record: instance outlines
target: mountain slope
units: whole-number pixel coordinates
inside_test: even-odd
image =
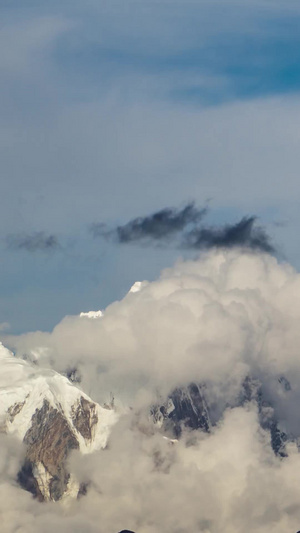
[[[66,460],[71,450],[77,449],[84,453],[88,453],[96,449],[105,447],[111,426],[115,423],[117,416],[114,410],[102,407],[93,401],[66,378],[52,370],[42,369],[17,358],[0,343],[0,427],[2,431],[15,435],[26,444],[26,456],[24,464],[19,474],[19,480],[22,486],[31,492],[41,500],[57,500],[69,493],[77,494],[79,489],[78,484],[70,476],[66,469]]]

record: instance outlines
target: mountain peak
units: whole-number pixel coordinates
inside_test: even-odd
[[[30,490],[41,500],[59,499],[70,490],[70,477],[66,470],[65,463],[70,451],[77,448],[84,454],[106,446],[111,427],[117,419],[117,415],[114,410],[105,408],[96,403],[65,377],[52,370],[40,368],[16,357],[1,344],[0,349],[1,366],[0,383],[0,424],[2,431],[15,435],[25,443],[27,449],[25,462],[19,476],[21,484]]]
[[[101,318],[103,316],[103,312],[100,310],[97,311],[81,312],[79,316],[88,318],[93,319]]]

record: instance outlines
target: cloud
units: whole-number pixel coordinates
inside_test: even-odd
[[[112,230],[107,230],[104,224],[93,224],[91,228],[92,236],[99,237],[112,238],[122,244],[136,242],[155,242],[172,240],[190,224],[196,225],[207,213],[207,208],[198,209],[193,202],[180,209],[170,208],[166,208],[162,210],[145,217],[139,217],[132,220],[122,226],[118,226]]]
[[[102,523],[106,525],[106,531],[116,531],[116,526],[126,523],[127,527],[139,533],[180,532],[200,531],[204,533],[240,533],[247,530],[269,533],[272,523],[272,531],[279,533],[284,526],[290,531],[296,531],[299,526],[299,506],[296,501],[300,493],[297,484],[297,476],[291,472],[299,463],[299,456],[294,448],[289,459],[283,463],[270,454],[268,435],[259,426],[255,405],[246,409],[240,408],[227,411],[222,422],[210,436],[198,434],[192,447],[184,439],[175,446],[154,434],[141,433],[128,422],[120,424],[112,434],[109,447],[104,453],[74,460],[73,465],[79,476],[88,471],[91,482],[90,494],[82,503],[81,512],[89,510],[91,516],[96,520],[97,512],[101,513]],[[290,511],[284,512],[287,505]]]
[[[275,249],[271,242],[270,238],[263,227],[255,225],[257,218],[253,216],[249,217],[243,217],[240,221],[235,224],[230,225],[228,224],[220,228],[197,228],[191,231],[184,239],[185,246],[197,249],[220,247],[224,248],[241,247],[246,247],[255,250],[260,250],[265,252],[274,253]]]
[[[288,264],[280,264],[272,255],[236,249],[229,249],[204,251],[196,261],[178,262],[173,268],[163,271],[159,279],[151,283],[144,282],[139,292],[129,292],[123,299],[108,306],[101,317],[96,320],[84,320],[78,316],[66,316],[54,329],[52,333],[31,333],[18,336],[6,336],[10,345],[21,356],[33,352],[41,365],[49,365],[60,372],[75,367],[82,377],[82,387],[99,401],[105,401],[112,390],[119,398],[127,403],[134,401],[145,390],[153,391],[161,387],[167,392],[178,385],[178,380],[183,383],[211,381],[222,384],[235,382],[238,387],[249,371],[278,373],[293,381],[293,373],[287,372],[286,353],[289,353],[288,366],[300,372],[295,339],[299,338],[296,326],[300,308],[295,301],[292,309],[290,304],[298,290],[300,277]],[[294,320],[289,320],[291,312]]]
[[[221,227],[207,227],[201,223],[208,211],[207,207],[200,209],[196,207],[194,203],[190,203],[180,210],[172,208],[166,208],[149,216],[136,218],[123,225],[110,230],[102,223],[90,225],[90,231],[94,238],[101,237],[122,244],[130,244],[135,243],[143,245],[155,245],[160,242],[188,249],[199,249],[245,247],[270,253],[274,253],[275,249],[265,229],[257,224],[257,217],[253,216],[245,217],[235,224],[228,224]]]
[[[14,234],[6,236],[6,242],[8,249],[13,250],[25,250],[29,252],[48,251],[60,249],[60,245],[56,236],[51,234],[46,233],[41,231],[29,235],[23,234]]]
[[[290,266],[265,253],[224,249],[205,252],[195,261],[178,261],[173,268],[165,270],[155,282],[143,283],[139,292],[129,292],[123,300],[110,304],[98,320],[83,319],[78,316],[68,316],[49,333],[36,332],[18,337],[7,336],[6,341],[15,349],[17,356],[32,356],[41,368],[50,367],[60,371],[71,367],[80,370],[82,388],[100,402],[107,400],[112,390],[118,410],[124,414],[114,428],[107,449],[82,457],[75,452],[70,459],[70,468],[79,480],[88,484],[88,494],[68,507],[34,502],[6,476],[1,496],[5,504],[5,516],[8,533],[17,533],[21,523],[24,533],[48,533],[52,530],[99,532],[99,515],[103,532],[115,533],[125,528],[138,533],[187,533],[194,530],[203,533],[240,533],[246,531],[281,533],[298,531],[300,522],[299,455],[295,441],[300,437],[299,399],[300,393],[299,330],[300,306],[296,296],[300,289],[300,274]],[[173,445],[155,429],[147,417],[149,406],[160,395],[191,381],[205,384],[205,394],[210,412],[217,413],[210,432],[184,433],[179,442]],[[284,459],[274,456],[270,432],[261,427],[256,401],[236,405],[246,376],[253,376],[261,382],[264,396],[272,407],[281,428],[294,438],[287,446],[288,456]],[[282,387],[282,375],[291,386]]]

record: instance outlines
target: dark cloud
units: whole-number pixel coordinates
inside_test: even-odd
[[[122,244],[134,243],[152,245],[160,242],[171,244],[187,249],[206,249],[220,247],[224,248],[243,247],[255,250],[259,250],[273,254],[275,250],[265,229],[257,223],[257,218],[253,216],[243,217],[239,222],[218,227],[208,227],[201,223],[209,208],[197,208],[194,203],[189,203],[183,209],[166,208],[148,216],[135,218],[124,225],[109,229],[104,223],[94,224],[89,228],[94,237],[101,237]]]
[[[118,226],[110,231],[104,224],[93,224],[91,227],[91,232],[94,237],[103,237],[115,240],[120,243],[145,242],[151,242],[168,241],[173,239],[188,226],[191,224],[195,225],[204,217],[207,212],[207,208],[197,208],[194,203],[190,203],[180,210],[173,208],[166,208],[148,216],[135,218],[122,226]]]
[[[218,247],[228,248],[239,247],[246,247],[255,250],[259,250],[270,253],[276,252],[269,237],[264,228],[256,224],[257,219],[254,215],[247,217],[243,217],[238,223],[231,225],[226,225],[220,228],[211,227],[209,228],[205,227],[195,228],[184,237],[184,243],[186,247],[200,249]]]
[[[36,232],[30,235],[22,234],[18,234],[8,235],[6,238],[6,243],[8,248],[12,250],[25,250],[29,252],[43,251],[54,250],[60,247],[57,237],[55,235],[49,234],[49,235],[44,232]]]

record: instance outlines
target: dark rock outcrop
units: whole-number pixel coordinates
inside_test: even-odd
[[[24,463],[20,471],[18,472],[17,479],[21,487],[32,494],[40,501],[44,501],[44,496],[41,492],[38,484],[33,472],[34,465],[29,459],[25,459]]]
[[[175,438],[179,438],[184,428],[195,430],[202,430],[208,432],[212,424],[208,406],[205,399],[205,387],[192,382],[189,386],[175,388],[168,397],[166,401],[155,405],[150,410],[151,416],[156,426],[161,427],[164,432],[168,433]],[[261,381],[252,377],[246,377],[244,381],[239,395],[235,404],[230,407],[242,406],[249,402],[255,401],[258,406],[259,419],[261,427],[265,430],[270,432],[271,442],[272,447],[275,454],[281,457],[286,457],[285,445],[290,438],[280,429],[275,412],[267,398],[264,390]],[[291,389],[290,382],[283,376],[277,380],[287,394]],[[218,419],[213,422],[217,423]]]
[[[239,401],[241,406],[247,402],[254,401],[258,404],[258,413],[261,427],[270,432],[272,448],[275,454],[281,457],[286,457],[287,455],[285,447],[288,437],[279,427],[274,410],[269,401],[266,400],[261,382],[257,379],[255,379],[247,376],[243,383],[242,389]],[[287,393],[291,388],[289,382],[285,377],[281,377],[278,381]]]
[[[167,401],[161,405],[156,405],[151,408],[151,415],[155,423],[160,426],[166,431],[171,433],[176,439],[180,436],[184,427],[193,430],[202,429],[200,430],[209,431],[210,425],[210,421],[207,407],[202,388],[202,386],[192,383],[186,387],[177,388],[169,395]]]
[[[53,408],[46,399],[44,401],[43,406],[36,410],[32,418],[32,423],[23,440],[27,446],[26,457],[25,462],[18,476],[19,481],[23,488],[30,491],[36,497],[41,500],[45,499],[45,495],[41,491],[36,480],[35,472],[37,465],[41,464],[47,474],[49,481],[49,498],[56,501],[60,499],[65,491],[69,480],[69,475],[66,469],[66,460],[71,450],[80,448],[78,442],[67,421],[58,409]]]
[[[9,421],[12,422],[17,414],[19,414],[23,407],[25,403],[25,401],[21,402],[16,403],[9,408],[7,412]]]
[[[96,405],[90,402],[81,395],[80,401],[76,408],[73,411],[73,423],[78,432],[82,435],[84,439],[90,441],[92,438],[92,432],[94,427],[98,422],[98,417],[96,411]]]

